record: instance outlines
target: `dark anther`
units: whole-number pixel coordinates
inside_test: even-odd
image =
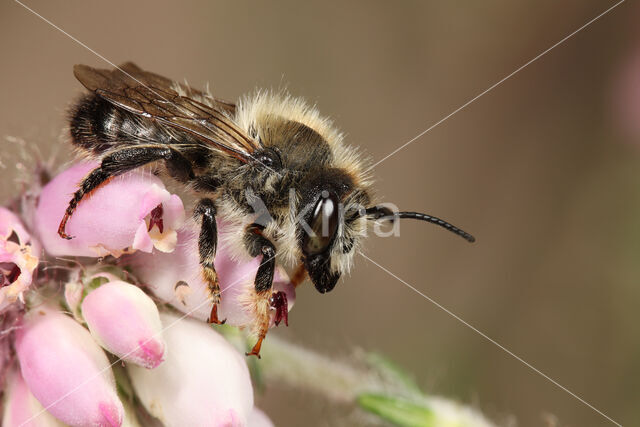
[[[7,286],[11,284],[17,280],[21,273],[21,269],[16,265],[14,264],[4,265],[8,268],[12,265],[10,269],[4,269],[2,265],[0,265],[0,287]]]
[[[157,225],[159,232],[163,234],[163,208],[161,203],[151,211],[150,215],[150,219],[148,229],[150,232],[154,225]]]
[[[12,242],[17,244],[20,245],[20,241],[19,237],[15,231],[13,231],[9,237],[7,239],[8,242]]]
[[[288,326],[288,305],[286,293],[279,291],[273,293],[269,299],[270,307],[276,311],[274,321],[275,325],[278,326],[281,321],[284,320],[285,325]]]

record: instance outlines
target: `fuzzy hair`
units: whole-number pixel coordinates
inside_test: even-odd
[[[321,115],[315,106],[310,106],[301,98],[294,97],[284,91],[258,90],[252,94],[241,98],[236,107],[235,122],[252,137],[256,137],[259,123],[273,122],[261,119],[266,116],[282,117],[302,123],[315,131],[329,144],[333,158],[330,166],[344,170],[354,178],[354,185],[360,191],[371,192],[371,180],[365,169],[365,162],[356,148],[344,144],[344,135],[338,131],[331,120]],[[302,254],[298,245],[296,216],[300,202],[299,195],[291,193],[289,214],[281,224],[271,222],[264,231],[265,236],[274,240],[278,255],[285,265],[292,266],[299,262]],[[353,256],[360,248],[362,237],[366,236],[367,222],[366,218],[358,218],[346,226],[343,222],[339,228],[336,237],[336,243],[353,239],[354,248],[346,254],[342,252],[342,245],[334,243],[331,254],[331,270],[335,272],[348,273],[353,263]],[[223,218],[235,217],[240,213],[229,204],[222,202],[222,210],[228,215]],[[237,241],[240,236],[236,235],[233,239]],[[344,205],[349,205],[348,199]]]
[[[283,90],[258,90],[241,98],[236,105],[235,117],[230,117],[251,137],[258,137],[259,123],[273,123],[262,118],[270,116],[282,117],[302,123],[317,132],[328,144],[332,153],[331,167],[342,169],[354,178],[354,187],[371,195],[372,181],[365,166],[369,163],[362,157],[357,148],[344,144],[344,134],[339,131],[330,119],[321,115],[316,107],[308,104],[304,99],[292,96]],[[301,201],[298,193],[291,192],[289,202],[289,215],[279,222],[271,221],[262,233],[276,245],[278,261],[291,268],[299,263],[302,254],[298,242],[297,232],[298,226],[296,217]],[[219,236],[220,241],[231,249],[232,256],[238,260],[248,258],[243,239],[246,227],[255,219],[224,194],[217,201],[219,216],[225,223],[224,231]],[[347,224],[342,222],[337,231],[336,242],[331,250],[331,268],[333,272],[348,273],[352,267],[354,255],[361,250],[361,244],[367,233],[368,222],[366,218],[358,218]],[[193,92],[187,84],[177,84],[173,87],[180,95],[189,97],[214,108],[217,101],[206,88],[205,92]],[[341,242],[353,241],[353,248],[348,252],[343,254]],[[348,197],[344,205],[349,206],[352,200]]]

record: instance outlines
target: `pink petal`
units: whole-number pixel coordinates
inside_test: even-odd
[[[90,333],[71,318],[51,308],[39,308],[29,312],[25,317],[23,327],[17,331],[15,345],[22,375],[31,392],[46,409],[57,418],[70,425],[118,426],[122,423],[123,407],[116,393],[115,382],[107,357],[91,337]]]
[[[23,300],[23,294],[30,286],[33,278],[33,274],[39,262],[38,256],[40,251],[39,243],[28,233],[16,215],[4,208],[0,207],[0,311],[19,299]],[[12,238],[13,232],[17,237],[16,241]]]
[[[150,237],[148,232],[148,228],[145,222],[141,222],[135,234],[132,246],[133,249],[140,250],[144,252],[151,252],[153,249],[153,242]]]
[[[135,254],[131,262],[137,277],[147,284],[155,296],[198,319],[207,320],[210,314],[211,306],[207,286],[202,277],[197,246],[197,230],[185,228],[178,233],[178,244],[172,253]],[[247,261],[234,261],[224,243],[220,241],[214,262],[221,289],[221,303],[218,309],[219,319],[225,319],[229,325],[244,326],[249,325],[254,318],[248,303],[254,288],[255,275],[260,263],[260,257]],[[275,291],[283,291],[287,296],[289,310],[293,306],[295,299],[295,290],[284,270],[279,267],[276,271],[273,287]],[[218,222],[219,232],[225,224]]]
[[[0,206],[0,239],[7,240],[14,231],[19,238],[21,245],[29,242],[31,238],[30,234],[25,229],[17,215],[5,208]]]
[[[31,427],[62,427],[65,425],[45,410],[38,400],[31,394],[19,371],[16,370],[10,374],[7,380],[7,386],[5,391],[4,412],[2,419],[2,426],[7,427],[16,427],[20,426]]]
[[[78,163],[57,176],[42,189],[35,217],[35,226],[46,250],[53,255],[91,256],[96,257],[110,254],[116,256],[131,250],[135,242],[140,247],[148,248],[148,244],[142,242],[143,238],[138,234],[151,211],[160,204],[171,203],[171,214],[175,216],[176,202],[165,188],[159,178],[152,174],[137,170],[119,176],[97,189],[80,203],[74,214],[67,224],[67,233],[75,237],[70,240],[61,239],[57,233],[58,226],[70,199],[77,188],[78,184],[98,163]],[[174,231],[167,226],[166,232]],[[174,220],[172,225],[179,226]]]
[[[98,343],[112,353],[126,361],[138,364],[147,368],[156,368],[163,360],[165,345],[162,338],[160,317],[155,304],[141,289],[131,284],[121,281],[113,281],[102,285],[88,294],[82,303],[82,313],[91,333]]]
[[[184,223],[185,219],[185,211],[183,203],[181,199],[177,195],[173,194],[164,204],[164,216],[165,226],[170,228],[176,230],[181,227]]]
[[[126,367],[138,397],[147,410],[167,425],[202,426],[244,426],[253,406],[253,392],[245,357],[237,351],[220,335],[204,323],[189,318],[181,319],[173,314],[161,313],[167,350],[166,361],[152,371],[132,365]]]

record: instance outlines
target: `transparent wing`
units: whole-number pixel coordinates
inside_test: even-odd
[[[145,71],[132,63],[128,62],[113,70],[98,69],[83,65],[75,65],[73,74],[87,89],[115,105],[137,115],[146,117],[195,136],[205,144],[245,161],[249,160],[255,150],[259,147],[259,143],[246,135],[229,117],[235,113],[235,105],[212,97],[198,90],[153,73]],[[179,88],[181,93],[174,89]]]

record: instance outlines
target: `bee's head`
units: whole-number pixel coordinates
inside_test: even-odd
[[[322,168],[309,173],[303,183],[301,189],[301,201],[298,212],[297,240],[304,264],[310,278],[319,292],[324,293],[332,290],[343,273],[348,271],[359,240],[364,234],[366,226],[364,218],[361,218],[355,205],[362,206],[370,200],[365,190],[357,188],[352,177],[345,170],[334,168]]]
[[[365,188],[361,188],[354,184],[354,180],[346,170],[334,168],[326,168],[310,174],[303,187],[302,200],[297,217],[299,221],[298,230],[298,242],[304,264],[311,280],[319,292],[326,293],[334,288],[342,273],[348,272],[354,255],[358,248],[362,238],[366,236],[367,221],[394,221],[404,218],[415,219],[432,223],[444,228],[462,237],[469,242],[474,242],[475,238],[464,231],[441,219],[424,213],[395,211],[383,206],[368,206],[370,199]]]
[[[370,192],[371,183],[368,172],[357,150],[343,143],[343,136],[327,118],[321,116],[315,108],[307,105],[303,100],[286,94],[263,91],[242,100],[237,106],[236,120],[249,136],[258,140],[265,148],[262,154],[278,153],[275,166],[270,157],[260,157],[259,165],[265,167],[264,180],[255,183],[260,196],[265,198],[265,206],[279,219],[266,227],[265,234],[279,238],[283,242],[278,249],[289,265],[301,259],[311,280],[319,292],[324,293],[332,290],[343,273],[350,271],[354,256],[367,232],[367,223],[384,219],[412,218],[431,222],[453,231],[469,240],[473,238],[450,224],[432,216],[411,212],[398,212],[371,205]]]

